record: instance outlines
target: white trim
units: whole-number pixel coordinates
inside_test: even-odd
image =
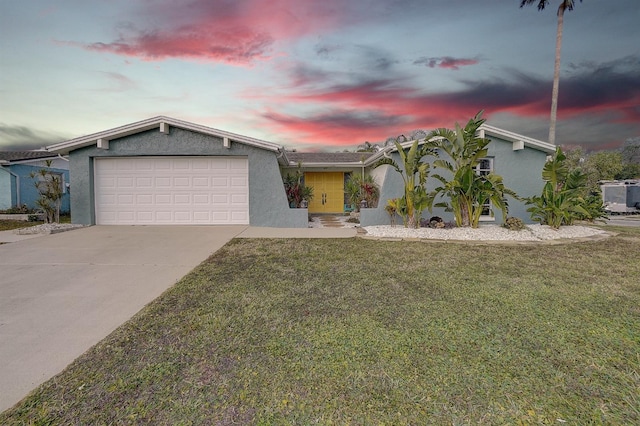
[[[76,149],[93,145],[96,145],[99,139],[110,140],[135,134],[160,127],[160,125],[177,127],[183,129],[199,133],[228,139],[248,145],[275,152],[283,150],[283,147],[274,143],[258,139],[216,129],[201,125],[163,116],[156,117],[88,135],[72,139],[45,147],[47,151],[59,153],[67,153]]]
[[[160,126],[159,131],[164,134],[167,135],[169,134],[169,125],[165,122],[160,122]]]
[[[101,138],[97,140],[96,145],[98,149],[102,149],[107,150],[109,149],[109,140],[107,139]]]
[[[512,150],[514,151],[523,150],[525,147],[524,141],[520,140],[518,141],[514,141],[512,145]]]
[[[475,168],[476,170],[476,174],[479,174],[484,171],[490,171],[487,173],[492,173],[494,170],[494,163],[495,157],[485,157],[481,158]],[[493,212],[493,206],[490,200],[488,206],[490,214],[488,215],[481,215],[479,221],[482,222],[495,222],[495,215]],[[482,160],[488,160],[490,165],[488,169],[486,168],[481,168]],[[483,207],[484,210],[484,204]]]
[[[548,153],[552,153],[556,151],[556,146],[547,142],[531,138],[515,133],[488,125],[485,123],[480,126],[479,130],[484,130],[486,134],[490,134],[512,142],[522,142],[526,146],[538,149]]]
[[[0,160],[0,164],[7,166],[23,164],[36,163],[40,163],[44,161],[49,160],[54,161],[58,159],[57,155],[52,154],[52,156],[27,159],[15,160]],[[68,161],[68,159],[62,158],[63,160]],[[61,170],[67,170],[66,168]],[[56,168],[55,166],[51,168]],[[46,166],[41,166],[44,167]]]

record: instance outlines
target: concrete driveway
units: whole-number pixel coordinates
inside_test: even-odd
[[[102,339],[180,279],[210,255],[248,227],[244,226],[96,226],[0,245],[0,412],[9,408],[42,383],[60,372],[76,358]]]

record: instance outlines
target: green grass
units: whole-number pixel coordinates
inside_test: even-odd
[[[471,245],[451,243],[387,242],[364,240],[233,240],[141,312],[12,409],[0,415],[0,424],[327,424],[563,424],[640,424],[640,229],[606,227],[621,234],[605,240],[561,245]]]
[[[22,228],[29,227],[41,224],[45,222],[39,221],[35,221],[31,222],[27,221],[7,220],[0,220],[0,231],[12,230]]]

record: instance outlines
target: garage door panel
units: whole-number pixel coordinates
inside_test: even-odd
[[[213,177],[211,185],[214,187],[220,187],[225,188],[229,186],[229,181],[228,177]]]
[[[235,205],[244,205],[248,203],[248,200],[246,195],[242,194],[231,194],[231,203]]]
[[[134,183],[134,178],[130,177],[118,177],[117,179],[117,183],[116,187],[119,188],[132,188],[135,186]]]
[[[171,204],[172,200],[172,198],[170,194],[155,194],[155,204]]]
[[[146,205],[149,206],[153,205],[153,197],[150,193],[145,195],[137,195],[136,198],[136,204],[141,207]]]
[[[178,205],[183,204],[191,204],[191,198],[190,194],[175,194],[174,197],[174,204]]]
[[[247,179],[244,177],[232,177],[230,181],[230,185],[233,187],[240,187],[238,188],[245,187],[247,184]]]
[[[208,204],[212,201],[210,201],[210,196],[207,194],[194,194],[193,197],[193,203],[196,204]]]
[[[210,185],[210,181],[209,177],[203,176],[194,176],[192,179],[192,183],[194,187],[199,188],[208,188]]]
[[[137,177],[135,181],[135,183],[136,187],[141,188],[152,188],[153,186],[153,179],[150,177]]]
[[[121,171],[125,171],[134,170],[135,168],[135,164],[131,162],[117,160],[115,169]]]
[[[167,177],[155,177],[154,179],[155,183],[155,187],[160,188],[167,188],[171,187],[171,178]]]
[[[121,194],[117,196],[116,200],[118,205],[133,205],[134,203],[134,195],[130,194]]]
[[[248,207],[248,162],[245,158],[199,157],[122,157],[95,159],[95,178],[96,222],[100,224],[249,224]]]

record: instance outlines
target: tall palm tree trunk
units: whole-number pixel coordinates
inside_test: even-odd
[[[563,0],[558,9],[558,14],[557,12],[558,19],[556,39],[555,59],[552,95],[549,135],[548,142],[555,145],[557,114],[557,109],[559,89],[560,69],[561,52],[563,28],[563,21],[566,4]]]

